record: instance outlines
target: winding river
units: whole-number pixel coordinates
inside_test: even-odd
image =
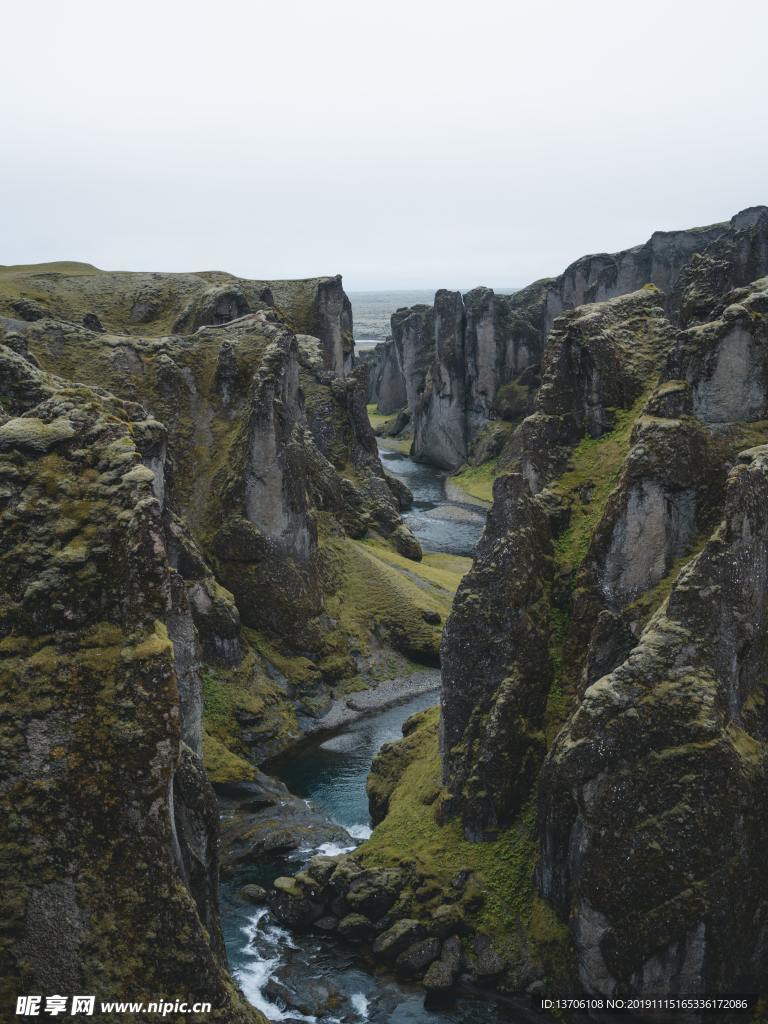
[[[364,785],[373,758],[382,744],[401,737],[401,725],[411,714],[435,704],[439,695],[433,690],[358,720],[334,736],[316,739],[270,764],[268,771],[350,834],[349,846],[326,843],[318,847],[298,850],[252,867],[246,875],[222,884],[222,918],[230,965],[247,998],[271,1020],[300,1024],[443,1024],[493,1024],[498,1021],[521,1021],[527,1018],[519,1008],[484,998],[462,998],[449,1006],[433,1009],[425,1008],[423,990],[365,970],[351,949],[331,937],[290,934],[272,918],[267,908],[244,905],[236,892],[247,881],[269,886],[276,876],[295,872],[317,852],[334,853],[351,848],[371,833]],[[388,471],[403,480],[414,493],[414,506],[404,517],[426,550],[471,555],[483,529],[485,510],[447,499],[444,475],[401,454],[381,448],[382,461]]]

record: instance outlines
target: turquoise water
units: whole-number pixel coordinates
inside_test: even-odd
[[[245,994],[270,1020],[306,1024],[441,1024],[495,1024],[533,1020],[523,1002],[500,1002],[480,995],[437,1007],[426,1007],[422,989],[369,973],[348,946],[326,936],[290,934],[265,909],[241,905],[234,894],[241,885],[251,881],[268,886],[279,874],[294,873],[317,851],[308,850],[259,865],[222,887],[222,914],[230,965]],[[373,756],[382,744],[400,737],[402,724],[411,714],[437,703],[437,693],[429,693],[360,720],[335,737],[320,739],[266,766],[270,773],[282,779],[294,793],[307,799],[352,833],[351,846],[370,832],[370,823],[364,785]],[[295,1007],[310,992],[331,985],[337,1004],[326,1013],[300,1013]],[[280,985],[291,994],[292,1006],[280,998]]]
[[[232,969],[247,998],[271,1020],[293,1024],[479,1024],[543,1020],[520,1002],[503,1002],[480,995],[433,1008],[425,1004],[423,989],[369,973],[350,947],[329,936],[290,934],[273,918],[267,908],[243,905],[236,896],[239,887],[251,881],[269,887],[277,875],[294,874],[316,852],[335,853],[352,848],[371,833],[365,784],[372,760],[382,745],[401,737],[403,722],[414,713],[438,703],[438,691],[418,696],[354,722],[336,735],[318,738],[268,764],[265,770],[281,779],[293,793],[307,800],[350,834],[347,847],[306,849],[252,865],[222,886],[221,899],[225,940]],[[414,508],[407,519],[426,549],[468,554],[473,550],[483,526],[484,513],[476,508],[446,501],[444,476],[432,468],[381,452],[388,470],[403,478],[414,492]],[[317,992],[330,993],[332,1008],[317,1005]]]
[[[437,691],[420,695],[402,704],[376,712],[347,726],[340,734],[288,754],[266,766],[268,773],[279,777],[294,794],[309,799],[331,819],[361,837],[368,833],[369,819],[365,783],[373,758],[383,744],[401,738],[401,724],[413,714],[438,703],[439,697]]]

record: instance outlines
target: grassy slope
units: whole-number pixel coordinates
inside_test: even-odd
[[[586,438],[573,450],[568,469],[551,489],[566,501],[571,510],[571,519],[568,527],[555,542],[556,561],[564,568],[574,569],[584,560],[592,534],[604,512],[608,499],[616,484],[630,447],[630,437],[634,423],[648,398],[647,391],[635,403],[630,410],[617,410],[614,429],[598,439]],[[579,493],[585,487],[591,488],[590,499],[587,503],[580,500]]]
[[[327,601],[326,612],[334,622],[340,651],[348,649],[341,638],[349,639],[359,653],[358,666],[346,654],[328,655],[320,660],[281,651],[274,640],[252,630],[244,630],[248,649],[242,665],[232,669],[207,669],[204,679],[205,765],[213,781],[224,782],[253,775],[242,740],[237,714],[258,715],[260,730],[273,734],[286,746],[299,736],[295,709],[268,674],[275,671],[283,675],[306,710],[322,709],[321,692],[339,696],[375,685],[378,681],[418,670],[422,661],[436,663],[443,624],[426,623],[422,613],[436,612],[445,621],[460,579],[472,564],[470,558],[428,553],[420,564],[401,557],[379,536],[358,541],[336,534],[322,538],[323,553],[337,585],[336,594]]]
[[[459,489],[471,498],[478,499],[484,502],[491,503],[493,499],[493,487],[496,476],[497,459],[494,458],[477,466],[466,465],[450,478],[450,484]]]
[[[360,542],[344,537],[333,537],[325,540],[324,549],[341,581],[337,597],[328,603],[328,612],[338,620],[339,628],[356,639],[363,649],[369,646],[371,630],[380,635],[389,636],[395,648],[407,654],[421,648],[437,655],[442,627],[425,622],[423,613],[437,613],[443,619],[447,616],[459,581],[471,563],[469,559],[427,555],[420,564],[399,555],[376,536]]]
[[[409,455],[412,442],[412,433],[409,427],[399,436],[387,436],[382,433],[395,422],[396,415],[384,415],[377,412],[376,403],[367,405],[368,418],[372,428],[379,437],[383,448]]]
[[[417,729],[408,736],[408,763],[389,797],[389,813],[354,856],[368,866],[402,865],[413,869],[421,884],[412,893],[414,915],[423,917],[445,902],[445,893],[451,893],[453,879],[463,871],[470,875],[458,905],[465,920],[491,937],[500,952],[511,957],[522,953],[516,922],[520,921],[537,944],[544,959],[562,945],[563,930],[545,904],[534,896],[532,878],[535,862],[535,801],[531,800],[512,827],[501,833],[493,843],[473,843],[466,840],[456,819],[441,827],[434,816],[442,794],[439,748],[439,708],[422,713]]]

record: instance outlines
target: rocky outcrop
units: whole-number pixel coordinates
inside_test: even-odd
[[[555,319],[540,361],[541,384],[503,454],[507,473],[496,480],[492,510],[472,569],[460,586],[443,638],[439,762],[436,720],[426,715],[378,755],[368,786],[375,834],[349,858],[358,869],[398,870],[403,888],[368,942],[375,959],[404,929],[411,943],[386,962],[413,972],[434,993],[456,984],[452,953],[430,926],[443,899],[466,965],[504,989],[537,991],[546,976],[548,991],[623,996],[765,991],[768,977],[764,929],[768,883],[760,852],[765,841],[760,805],[768,754],[762,683],[768,628],[766,611],[768,446],[765,357],[766,280],[740,281],[741,269],[761,264],[762,211],[751,211],[721,229],[706,229],[699,238],[724,256],[723,292],[707,278],[697,297],[697,316],[680,327],[681,261],[691,260],[691,238],[657,236],[645,247],[580,268],[568,288],[596,273],[594,297],[625,286],[636,272],[673,288],[667,295],[654,284],[565,311]],[[418,313],[435,343],[433,362],[417,387],[421,427],[435,411],[448,422],[447,394],[473,401],[454,371],[471,342],[476,367],[489,371],[487,338],[503,321],[488,292],[478,292],[471,300],[444,293],[437,324],[432,309]],[[548,282],[528,298],[543,317]],[[463,349],[440,335],[461,330]]]
[[[571,922],[582,985],[589,992],[651,995],[694,994],[757,985],[765,976],[767,957],[762,925],[768,905],[768,883],[762,851],[765,842],[763,816],[755,811],[766,782],[766,724],[761,687],[766,626],[768,446],[746,453],[729,476],[722,522],[705,547],[675,583],[669,597],[620,666],[591,685],[548,755],[541,781],[541,890]]]
[[[397,412],[407,406],[407,400],[405,380],[399,364],[394,341],[389,340],[376,346],[369,358],[369,380],[368,403],[377,405],[378,412],[385,415]]]
[[[431,921],[405,916],[400,904],[407,880],[399,870],[361,867],[352,857],[334,858],[319,856],[311,860],[305,870],[293,877],[278,877],[269,898],[270,909],[281,922],[296,931],[314,930],[323,933],[334,932],[364,955],[369,962],[394,973],[404,980],[424,979],[431,991],[446,991],[453,987],[462,973],[466,980],[478,977],[477,962],[464,954],[462,944],[455,930],[461,923],[460,914],[451,914],[449,905]]]
[[[517,471],[496,481],[494,501],[472,569],[462,582],[443,636],[443,756],[445,779],[450,796],[443,809],[444,815],[460,812],[465,833],[470,839],[488,838],[515,819],[530,792],[546,749],[543,733],[548,695],[554,678],[556,656],[550,645],[560,616],[558,593],[573,584],[556,563],[553,545],[569,521],[568,496],[553,484],[566,472],[575,447],[603,437],[616,426],[619,410],[631,410],[673,346],[673,333],[663,314],[658,291],[649,288],[633,295],[572,311],[556,321],[544,360],[544,382],[537,395],[535,412],[520,425]],[[640,569],[627,557],[638,538],[629,522],[651,528],[642,488],[653,486],[646,479],[633,494],[600,562],[601,578],[594,585],[600,607],[614,588],[631,589],[630,577]],[[652,548],[641,549],[644,557],[661,558],[662,573],[692,542],[692,520],[686,519],[661,556]],[[593,483],[586,478],[579,503],[590,501]]]
[[[561,974],[593,994],[646,996],[763,989],[768,967],[762,924],[768,887],[759,851],[764,840],[757,794],[764,785],[768,737],[759,682],[768,629],[765,576],[768,554],[763,492],[768,486],[763,320],[767,282],[761,280],[716,297],[712,319],[678,332],[664,314],[670,304],[656,288],[576,309],[557,319],[550,334],[535,409],[516,433],[511,465],[518,471],[496,482],[493,507],[473,568],[461,587],[443,641],[443,761],[447,792],[438,809],[443,821],[459,816],[466,838],[494,841],[522,823],[535,794],[538,802],[538,890],[570,931],[561,940]]]
[[[391,317],[392,339],[396,361],[403,379],[407,406],[411,411],[415,410],[416,405],[424,391],[434,355],[434,338],[432,308],[424,305],[398,309]]]
[[[444,774],[452,796],[442,807],[444,817],[460,811],[466,836],[478,840],[510,822],[527,797],[545,751],[540,730],[552,673],[548,652],[550,622],[546,600],[551,587],[550,536],[546,515],[531,495],[522,475],[502,477],[494,488],[494,501],[473,567],[461,583],[443,638],[442,739]]]
[[[698,250],[682,270],[671,292],[670,307],[683,326],[713,319],[732,289],[745,286],[765,275],[768,264],[768,208],[760,206],[743,210],[732,218],[728,229],[702,250]]]
[[[264,1019],[244,1002],[228,977],[219,923],[217,892],[217,810],[202,764],[200,646],[187,591],[169,556],[172,523],[167,501],[166,429],[137,404],[46,374],[25,358],[17,338],[15,350],[0,345],[1,592],[2,682],[5,698],[2,782],[3,820],[2,1002],[12,1017],[18,992],[86,992],[108,1000],[120,992],[138,1000],[176,991],[190,1001],[211,1001],[215,1021],[255,1022]]]
[[[535,494],[565,469],[572,448],[586,437],[598,439],[616,426],[618,410],[630,410],[658,373],[672,346],[673,328],[663,314],[662,294],[652,287],[601,304],[582,306],[556,320],[543,358],[542,385],[536,396],[532,415],[526,418],[507,446],[506,460],[519,459],[520,469]]]
[[[489,424],[499,419],[518,423],[531,409],[531,395],[539,383],[539,368],[549,333],[557,317],[571,309],[625,295],[651,284],[665,294],[664,311],[674,324],[713,320],[714,302],[736,286],[744,286],[768,272],[768,209],[758,207],[740,212],[728,222],[690,230],[654,233],[647,243],[617,253],[586,256],[574,262],[558,277],[540,281],[511,295],[499,295],[484,287],[462,295],[437,292],[434,306],[399,310],[392,316],[392,334],[407,405],[414,418],[414,457],[449,469],[488,457],[489,449],[483,440]]]
[[[300,281],[254,281],[219,272],[192,274],[105,272],[87,264],[63,263],[0,268],[0,314],[32,321],[50,317],[109,332],[143,336],[158,336],[172,333],[191,334],[200,327],[222,325],[244,315],[271,308],[293,331],[320,338],[325,368],[344,374],[353,368],[354,358],[351,306],[339,275]]]
[[[467,445],[467,430],[464,412],[466,404],[465,359],[464,339],[466,320],[461,294],[441,290],[435,294],[435,303],[428,320],[432,327],[434,343],[434,356],[422,389],[418,390],[414,413],[414,429],[413,458],[444,468],[453,468],[464,462]]]
[[[681,334],[674,356],[664,375],[669,381],[682,380],[690,387],[690,411],[699,419],[708,423],[727,423],[742,420],[760,420],[768,417],[768,368],[766,364],[766,344],[768,336],[764,318],[768,308],[768,279],[764,278],[750,286],[730,291],[714,306],[722,309],[718,319],[692,327]]]

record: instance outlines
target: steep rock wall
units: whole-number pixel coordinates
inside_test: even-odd
[[[17,340],[16,351],[0,345],[0,470],[3,480],[0,558],[2,685],[7,699],[2,749],[3,863],[2,1000],[10,1020],[18,992],[94,993],[98,999],[153,999],[162,991],[213,1004],[212,1020],[243,1023],[263,1020],[237,992],[228,976],[219,923],[217,891],[217,810],[201,761],[201,691],[199,643],[184,585],[168,556],[169,515],[157,491],[167,463],[155,453],[164,446],[164,429],[138,405],[43,373],[26,359]]]
[[[399,516],[402,495],[385,476],[365,410],[365,368],[342,375],[326,369],[323,343],[317,337],[292,332],[270,306],[223,324],[200,326],[192,333],[153,336],[96,330],[54,318],[0,320],[0,332],[8,344],[29,347],[43,368],[142,403],[162,430],[146,449],[145,463],[150,470],[165,466],[152,485],[169,510],[168,555],[183,580],[206,663],[206,763],[219,781],[253,772],[241,755],[258,760],[278,752],[295,739],[305,720],[325,713],[336,691],[362,672],[368,685],[375,685],[379,662],[394,655],[435,663],[441,623],[422,620],[433,601],[414,583],[404,600],[401,583],[382,566],[377,607],[350,596],[367,555],[352,542],[378,542],[411,560],[421,559],[421,547]],[[338,609],[346,604],[365,609],[342,617]]]
[[[454,470],[469,459],[484,460],[488,449],[481,441],[490,421],[504,417],[518,422],[531,410],[526,407],[526,389],[535,388],[548,334],[558,316],[569,309],[632,293],[649,284],[665,293],[665,311],[673,322],[692,323],[699,319],[712,320],[713,299],[735,287],[745,285],[768,272],[768,209],[759,206],[739,213],[728,222],[689,230],[654,233],[647,243],[620,252],[581,257],[557,277],[540,281],[511,295],[498,295],[488,288],[478,288],[453,301],[463,304],[463,315],[452,315],[454,336],[448,339],[443,325],[439,347],[432,306],[399,310],[392,316],[392,328],[407,404],[414,416],[414,457]],[[436,297],[434,310],[447,300]]]
[[[664,298],[654,288],[563,314],[550,334],[536,411],[519,429],[517,465],[524,473],[497,480],[494,507],[472,571],[460,591],[444,635],[443,760],[447,794],[440,813],[460,816],[465,836],[492,840],[516,824],[535,790],[539,808],[537,885],[571,933],[563,948],[584,990],[595,994],[652,996],[717,991],[728,985],[750,992],[765,986],[768,964],[762,926],[768,890],[760,849],[764,839],[757,794],[764,785],[768,751],[760,681],[768,637],[765,582],[768,552],[763,493],[768,485],[768,454],[764,379],[766,282],[762,280],[720,296],[711,308],[721,317],[677,333],[664,317]],[[527,694],[515,716],[488,712],[501,701],[528,679]],[[520,629],[538,630],[521,645]],[[534,544],[537,529],[550,539]],[[534,650],[542,663],[530,670]],[[497,655],[484,662],[484,647]]]
[[[768,883],[763,855],[764,821],[754,809],[765,784],[767,732],[761,691],[768,622],[766,616],[768,447],[748,452],[729,476],[723,520],[701,553],[678,578],[667,601],[647,627],[633,651],[619,667],[590,686],[547,758],[541,781],[541,889],[571,921],[582,985],[588,992],[662,995],[719,991],[727,987],[753,986],[766,976],[764,924],[768,904]]]

